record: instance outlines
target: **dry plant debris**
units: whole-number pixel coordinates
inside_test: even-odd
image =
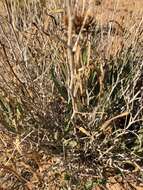
[[[104,189],[111,190],[139,190],[143,189],[143,65],[143,1],[139,0],[57,0],[0,0],[0,7],[0,189],[29,190],[75,190],[100,190]]]

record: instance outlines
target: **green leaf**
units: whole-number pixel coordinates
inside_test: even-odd
[[[65,173],[64,176],[64,180],[69,181],[71,177],[68,173]]]
[[[85,185],[85,190],[92,190],[93,186],[93,182],[94,181],[90,180],[86,182]]]
[[[65,86],[61,84],[62,83],[58,80],[54,71],[54,65],[52,65],[51,68],[50,72],[51,70],[51,78],[53,81],[58,91],[65,100],[68,101],[68,94],[67,90]]]

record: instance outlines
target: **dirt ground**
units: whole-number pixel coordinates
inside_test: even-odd
[[[108,21],[111,19],[116,19],[120,24],[129,25],[129,22],[127,21],[131,20],[129,21],[133,23],[136,22],[140,22],[142,17],[143,17],[143,1],[141,0],[101,0],[101,4],[96,6],[98,8],[94,10],[96,16],[99,21],[103,22],[103,23]]]

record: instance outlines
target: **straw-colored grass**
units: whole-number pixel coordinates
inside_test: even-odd
[[[136,185],[141,185],[142,181],[143,135],[143,78],[142,45],[143,35],[142,31],[143,23],[143,13],[137,1],[130,3],[122,1],[103,1],[53,0],[49,1],[43,0],[2,0],[0,6],[0,128],[0,188],[13,189],[82,189],[133,189]],[[134,7],[138,8],[138,16],[135,20],[136,11]],[[130,13],[125,9],[129,7]]]

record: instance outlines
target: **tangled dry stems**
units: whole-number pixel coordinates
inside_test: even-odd
[[[142,96],[142,83],[143,75],[142,48],[141,44],[142,34],[142,19],[133,32],[129,32],[129,29],[121,27],[119,23],[112,20],[104,26],[100,26],[92,14],[90,4],[88,6],[82,5],[82,14],[81,8],[76,1],[66,1],[65,5],[61,0],[57,3],[53,1],[46,3],[46,1],[38,1],[35,5],[35,1],[13,1],[12,5],[8,0],[4,0],[4,4],[7,14],[0,17],[1,26],[0,49],[1,53],[0,62],[0,107],[2,152],[1,161],[2,161],[1,168],[2,187],[6,182],[10,188],[44,189],[53,187],[58,188],[63,187],[75,189],[82,189],[87,178],[92,178],[97,185],[100,178],[102,186],[105,180],[110,176],[117,176],[121,175],[124,180],[128,181],[127,175],[132,174],[139,184],[142,180],[142,142],[143,138],[142,133],[142,111],[143,107]],[[28,163],[34,161],[34,166]],[[51,175],[51,178],[47,179],[47,175]],[[46,166],[50,159],[50,164]]]

